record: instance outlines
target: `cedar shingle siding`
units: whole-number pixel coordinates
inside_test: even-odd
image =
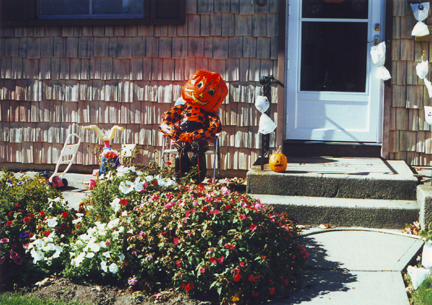
[[[56,164],[67,135],[72,132],[80,134],[83,140],[75,164],[96,165],[97,161],[90,149],[101,143],[93,130],[82,131],[80,126],[95,124],[106,131],[116,124],[125,127],[124,132],[117,132],[113,142],[113,148],[119,148],[120,143],[133,143],[148,145],[148,149],[139,161],[146,163],[159,155],[163,136],[158,130],[160,116],[173,105],[186,81],[196,70],[206,69],[220,73],[229,86],[229,95],[219,111],[224,130],[221,139],[221,169],[247,170],[259,155],[260,139],[257,130],[259,115],[254,106],[255,96],[260,93],[259,76],[264,75],[277,75],[278,35],[278,0],[270,0],[266,7],[251,6],[251,1],[227,0],[188,0],[186,6],[186,21],[184,25],[70,26],[0,27],[0,89],[0,163]],[[392,153],[415,153],[419,146],[409,141],[409,134],[416,134],[428,127],[403,120],[395,120],[391,136],[400,143],[404,138],[404,151],[393,149]],[[399,37],[393,55],[397,69],[407,69],[409,51],[415,47],[411,37]],[[394,100],[394,114],[421,119],[421,109],[414,108],[421,102],[406,103]],[[405,86],[408,78],[398,79],[393,89],[416,98],[424,93],[415,93],[423,87],[415,83],[415,92]],[[413,16],[395,16],[395,22],[409,19]],[[277,101],[277,89],[273,89],[273,102]],[[273,119],[277,119],[276,107],[273,107]],[[275,146],[273,135],[271,146]],[[400,51],[396,55],[397,45]]]

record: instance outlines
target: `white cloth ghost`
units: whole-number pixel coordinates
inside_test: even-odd
[[[410,275],[414,290],[415,288],[415,291],[428,276],[430,272],[429,269],[423,268],[418,268],[410,266],[408,266],[407,270],[409,275]]]
[[[386,47],[384,42],[382,42],[375,46],[372,46],[370,52],[373,64],[379,65],[377,70],[376,75],[378,79],[387,80],[391,78],[391,76],[387,68],[385,66],[384,68],[385,59]]]
[[[425,20],[428,16],[428,14],[430,6],[429,2],[422,2],[424,3],[415,4],[411,4],[411,8],[412,8],[415,19],[418,21],[414,27],[412,31],[412,36],[422,36],[429,35],[430,33],[428,28],[426,24],[421,21]]]

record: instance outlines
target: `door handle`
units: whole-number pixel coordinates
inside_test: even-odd
[[[374,40],[366,42],[369,44],[370,43],[374,43],[374,46],[378,45],[380,42],[380,37],[379,35],[375,35],[374,38]]]

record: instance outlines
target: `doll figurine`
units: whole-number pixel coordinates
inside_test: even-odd
[[[192,178],[198,183],[204,180],[206,172],[205,152],[208,150],[208,140],[215,138],[216,134],[221,132],[221,123],[218,115],[218,111],[220,106],[227,95],[228,91],[226,84],[218,73],[203,70],[199,70],[189,79],[182,89],[182,98],[184,102],[174,106],[163,115],[159,128],[161,132],[172,139],[179,153],[176,157],[175,166],[178,177],[184,177],[193,165],[198,167],[198,173]],[[188,152],[192,151],[192,156],[189,160]]]

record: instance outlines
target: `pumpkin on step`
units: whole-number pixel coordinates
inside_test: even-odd
[[[278,150],[271,155],[269,159],[269,163],[270,169],[276,172],[281,172],[286,170],[287,166],[287,157],[283,154],[281,152],[281,145]]]

